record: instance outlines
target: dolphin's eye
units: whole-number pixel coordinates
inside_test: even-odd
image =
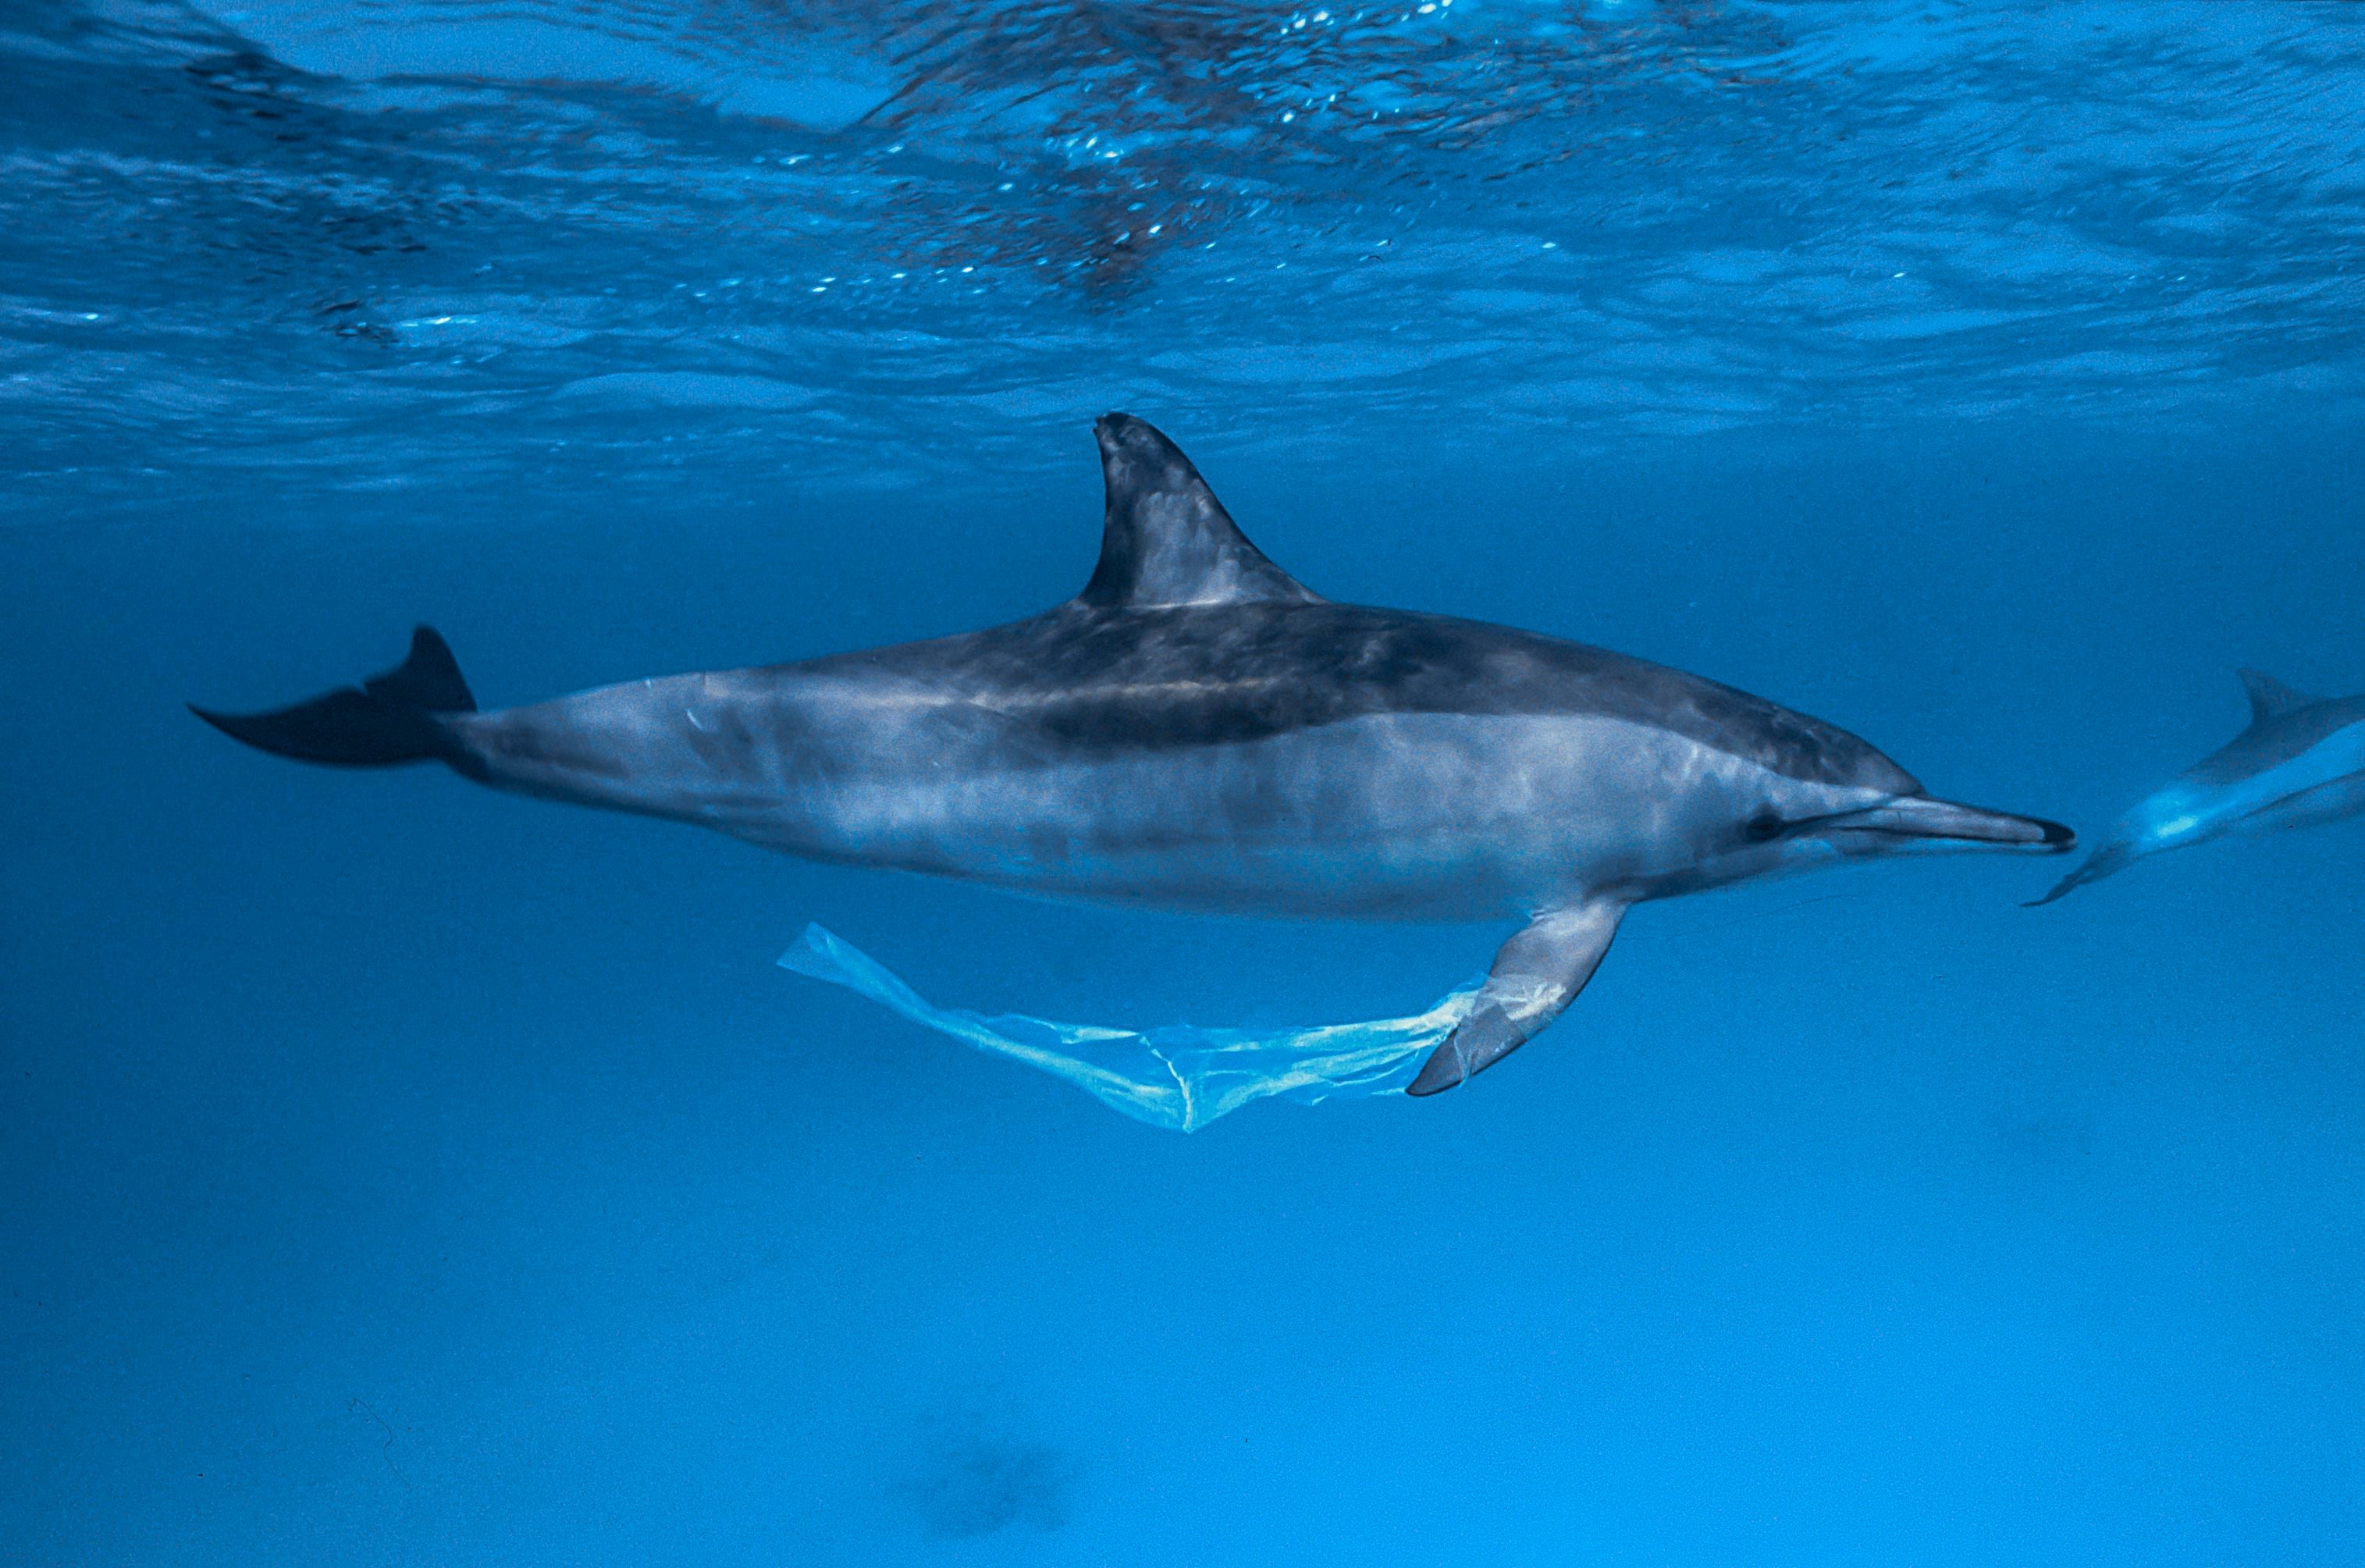
[[[1743,825],[1743,836],[1752,843],[1766,843],[1781,834],[1785,825],[1781,817],[1769,808],[1761,811],[1750,818]]]

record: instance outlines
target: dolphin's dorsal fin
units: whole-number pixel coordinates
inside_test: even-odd
[[[1241,533],[1187,457],[1156,428],[1130,415],[1111,412],[1094,427],[1103,459],[1106,500],[1104,543],[1095,571],[1078,600],[1096,607],[1138,609],[1264,601],[1318,602],[1318,598],[1271,562]]]
[[[2312,705],[2317,699],[2305,695],[2255,669],[2242,668],[2236,671],[2252,706],[2254,724],[2299,708]]]

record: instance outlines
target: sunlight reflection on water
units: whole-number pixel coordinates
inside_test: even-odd
[[[1572,441],[1964,413],[2175,412],[2260,391],[2343,402],[2358,394],[2365,187],[2337,175],[2365,154],[2365,26],[2353,9],[2082,4],[2029,17],[1979,7],[1642,5],[1269,7],[1205,4],[768,6],[751,0],[577,5],[277,0],[196,10],[149,0],[39,9],[0,35],[13,91],[0,113],[0,221],[18,240],[0,260],[0,415],[30,470],[97,465],[127,441],[166,468],[230,463],[354,486],[427,469],[472,484],[532,468],[562,442],[630,460],[669,442],[752,454],[806,476],[929,473],[958,453],[1024,465],[1036,435],[1013,419],[1077,420],[1124,398],[1198,428],[1264,429],[1285,408],[1301,444],[1377,418]]]

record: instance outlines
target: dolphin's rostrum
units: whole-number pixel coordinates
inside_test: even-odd
[[[2224,836],[2324,823],[2365,813],[2365,695],[2333,700],[2307,696],[2253,668],[2236,671],[2251,708],[2251,722],[2235,739],[2129,809],[2092,855],[2034,904],[2049,903],[2085,884],[2111,876],[2141,857]]]
[[[1726,686],[1601,650],[1494,624],[1327,602],[1251,545],[1181,451],[1143,420],[1110,413],[1096,424],[1107,492],[1103,553],[1082,592],[1045,614],[998,628],[781,666],[637,681],[501,711],[479,712],[441,637],[420,627],[404,666],[366,684],[267,714],[199,716],[261,750],[314,762],[370,767],[433,758],[494,788],[698,823],[789,854],[958,877],[1044,895],[1212,912],[1392,920],[1518,920],[1471,1014],[1408,1087],[1430,1094],[1485,1069],[1549,1025],[1587,983],[1630,905],[1826,861],[1937,848],[2068,849],[2073,834],[2055,823],[1943,801],[1857,737]]]

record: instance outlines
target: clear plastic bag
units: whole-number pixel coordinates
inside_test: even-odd
[[[1144,1031],[1061,1023],[1018,1014],[987,1015],[931,1004],[878,962],[816,924],[779,961],[783,968],[857,991],[913,1022],[992,1054],[1012,1058],[1071,1082],[1115,1110],[1153,1125],[1187,1133],[1255,1100],[1275,1095],[1302,1103],[1402,1092],[1425,1058],[1471,1011],[1478,981],[1452,991],[1418,1015],[1344,1024],[1258,1029],[1166,1025]]]

